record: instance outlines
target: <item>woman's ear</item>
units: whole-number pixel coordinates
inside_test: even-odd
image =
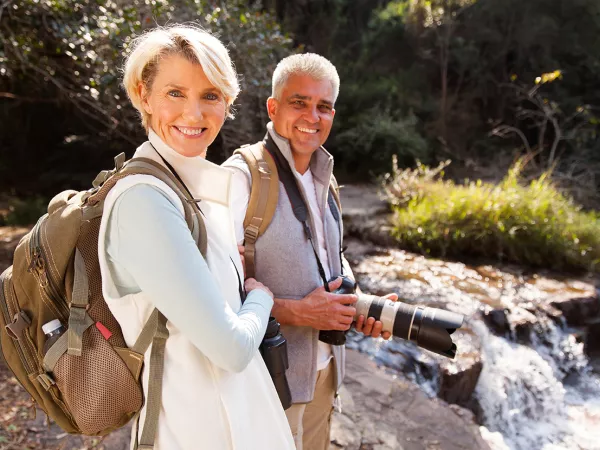
[[[138,94],[141,100],[141,102],[142,106],[147,114],[152,114],[152,108],[148,100],[149,93],[144,83],[140,82],[138,86]]]

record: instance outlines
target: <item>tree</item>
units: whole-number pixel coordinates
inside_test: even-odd
[[[130,154],[144,138],[137,113],[130,105],[120,85],[120,69],[132,37],[154,26],[193,19],[226,42],[241,78],[242,92],[234,108],[245,111],[237,119],[226,123],[220,136],[209,154],[214,160],[222,160],[241,144],[253,141],[262,136],[265,120],[264,103],[270,91],[270,76],[278,60],[291,52],[291,39],[283,33],[271,14],[241,1],[171,0],[125,2],[121,0],[6,0],[0,4],[0,122],[9,125],[0,131],[0,141],[3,150],[0,160],[0,190],[12,188],[26,192],[52,191],[68,185],[83,187],[90,184],[92,173],[109,163],[115,153],[125,149]],[[33,159],[37,165],[27,164]]]

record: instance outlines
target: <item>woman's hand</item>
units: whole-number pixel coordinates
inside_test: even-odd
[[[264,285],[253,278],[249,278],[245,280],[245,284],[244,285],[247,293],[249,293],[253,290],[258,289],[262,290],[265,292],[273,299],[274,297],[273,293]]]
[[[244,279],[246,275],[245,260],[245,247],[241,245],[238,245],[237,247],[239,252],[243,268],[243,269]]]

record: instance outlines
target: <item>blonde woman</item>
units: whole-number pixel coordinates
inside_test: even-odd
[[[119,322],[128,346],[133,344],[155,307],[167,317],[169,336],[166,342],[161,407],[154,446],[155,450],[237,449],[252,450],[282,450],[295,448],[283,409],[258,349],[265,331],[273,301],[272,294],[266,287],[252,279],[246,280],[247,297],[243,305],[240,298],[243,274],[229,208],[231,172],[205,160],[206,151],[220,130],[239,91],[237,76],[226,49],[218,39],[208,33],[190,26],[172,26],[151,30],[136,40],[124,67],[124,86],[133,105],[140,113],[148,138],[135,152],[135,156],[149,158],[166,166],[177,175],[198,202],[207,229],[208,245],[206,261],[201,255],[186,224],[183,207],[175,192],[156,178],[146,175],[134,175],[120,180],[107,197],[100,231],[99,252],[105,299]],[[149,375],[146,370],[143,377],[144,392],[148,392]],[[145,407],[140,414],[140,431],[144,428]],[[134,432],[132,446],[138,446]],[[144,357],[149,361],[150,349]]]

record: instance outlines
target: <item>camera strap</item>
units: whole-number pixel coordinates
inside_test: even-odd
[[[266,148],[272,156],[277,168],[280,181],[282,182],[291,204],[295,217],[301,222],[306,237],[309,241],[313,250],[317,262],[319,273],[323,281],[325,290],[330,293],[329,284],[321,261],[319,257],[317,248],[314,242],[308,221],[309,210],[302,196],[296,180],[288,162],[272,139],[269,132],[267,133],[264,142]],[[328,203],[335,220],[339,223],[340,217],[329,187],[328,188]],[[340,252],[340,264],[342,263]]]

